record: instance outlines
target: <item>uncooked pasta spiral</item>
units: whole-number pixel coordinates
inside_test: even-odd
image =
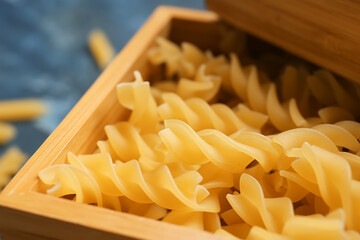
[[[243,174],[240,179],[240,189],[241,193],[232,195],[232,194],[227,195],[228,200],[235,211],[245,222],[252,226],[264,227],[273,232],[281,232],[282,228],[286,221],[294,216],[293,208],[291,200],[285,197],[281,198],[264,198],[261,186],[253,177],[247,174]]]
[[[258,131],[258,130],[245,123],[235,114],[233,110],[224,104],[219,103],[210,105],[205,101],[199,98],[192,98],[185,101],[175,94],[171,93],[166,93],[162,95],[164,103],[158,107],[159,114],[162,120],[173,119],[180,119],[188,124],[196,131],[204,129],[210,129],[212,128],[220,131],[228,135],[235,132],[240,129],[244,128]]]
[[[159,64],[166,63],[166,75],[171,76],[178,73],[181,77],[190,78],[194,77],[199,66],[204,62],[206,57],[200,49],[194,45],[186,42],[182,44],[181,48],[167,39],[159,37],[156,41],[158,46],[150,50],[148,53],[149,60],[154,64],[158,65]]]
[[[101,204],[100,192],[109,196],[125,196],[136,202],[143,203],[150,203],[154,202],[160,206],[170,209],[178,209],[186,206],[192,209],[210,212],[218,212],[218,207],[217,198],[209,196],[209,192],[199,184],[203,178],[195,171],[188,171],[174,178],[169,169],[164,165],[157,168],[149,172],[144,173],[137,160],[131,160],[125,163],[118,161],[114,164],[109,154],[97,153],[99,154],[85,155],[79,156],[77,161],[72,159],[72,164],[81,164],[85,170],[73,165],[58,165],[45,169],[39,173],[39,177],[47,184],[55,184],[55,186],[47,192],[57,196],[64,196],[70,194],[76,194],[76,199],[79,201],[92,203],[96,202]],[[70,158],[76,158],[75,155]],[[84,192],[88,193],[85,196]]]
[[[194,80],[189,79],[185,78],[181,78],[178,83],[176,89],[176,93],[183,99],[187,99],[191,98],[198,97],[205,100],[205,101],[209,102],[215,98],[219,91],[221,86],[222,80],[221,76],[213,75],[206,75],[205,70],[206,72],[206,65],[202,64],[199,68]]]
[[[256,66],[252,65],[243,68],[238,58],[234,55],[230,55],[230,77],[233,88],[238,97],[247,103],[250,107],[252,109],[269,116],[270,121],[278,130],[282,131],[301,126],[306,126],[310,125],[300,112],[295,98],[291,98],[287,102],[283,103],[280,102],[277,94],[275,84],[268,81],[261,82],[259,79],[259,75]]]
[[[134,71],[135,78],[135,82],[129,83],[120,83],[117,87],[117,92],[119,101],[121,105],[128,109],[132,110],[129,122],[140,128],[143,132],[157,132],[159,126],[158,117],[156,109],[156,102],[151,94],[149,82],[144,82],[141,75],[138,71]],[[148,121],[143,121],[144,117]]]
[[[154,203],[144,204],[135,202],[125,197],[120,197],[121,207],[121,211],[140,216],[142,216],[157,220],[162,219],[167,213],[167,209],[163,208],[158,205]]]
[[[359,239],[360,235],[356,232],[352,230],[346,230],[344,224],[344,218],[345,214],[340,208],[329,213],[325,216],[320,215],[304,216],[296,216],[288,220],[285,224],[281,234],[272,232],[259,227],[253,227],[249,233],[247,239],[250,240],[266,239],[285,240],[289,240],[293,239],[297,240],[306,239],[310,239],[314,238],[323,240],[334,239]]]
[[[328,137],[329,137],[334,144],[339,147],[344,148],[349,151],[353,153],[356,153],[360,151],[360,144],[357,139],[353,134],[340,126],[335,124],[319,124],[321,125],[314,126],[313,129],[323,133]]]
[[[356,154],[360,149],[360,144],[356,138],[357,134],[353,134],[346,129],[346,125],[358,126],[358,122],[347,121],[345,122],[339,122],[339,125],[333,124],[320,124],[311,128],[299,128],[286,131],[279,134],[273,137],[273,141],[279,143],[285,150],[290,150],[294,148],[300,148],[304,142],[308,142],[313,145],[319,146],[332,152],[339,152],[338,148],[345,148]]]
[[[120,105],[130,111],[130,117],[114,124],[105,126],[106,139],[97,142],[97,148],[92,154],[80,155],[68,154],[68,164],[53,165],[43,170],[38,174],[49,194],[122,211],[200,230],[204,230],[231,239],[276,239],[280,240],[321,239],[360,239],[360,123],[355,120],[359,115],[356,105],[359,101],[360,91],[325,70],[315,70],[313,65],[302,65],[299,60],[287,65],[283,64],[272,74],[267,74],[254,56],[239,59],[235,54],[214,56],[210,51],[203,52],[191,43],[184,43],[180,46],[160,37],[156,47],[149,51],[149,60],[156,65],[164,64],[165,73],[161,82],[157,76],[152,86],[141,78],[140,72],[135,72],[135,81],[119,84],[117,90]]]
[[[329,71],[322,69],[315,71],[313,75],[308,77],[307,81],[313,95],[321,104],[328,105],[333,105],[335,104],[340,107],[345,109],[351,113],[353,113],[356,117],[360,117],[360,112],[358,109],[359,99],[351,94],[351,89],[345,89],[338,81]],[[355,86],[349,86],[353,88]],[[332,92],[334,94],[328,94]]]
[[[358,181],[352,179],[350,166],[344,158],[335,153],[326,150],[317,146],[311,145],[308,143],[304,143],[300,151],[293,152],[292,155],[298,158],[293,162],[292,167],[299,176],[301,181],[297,181],[297,183],[309,191],[318,196],[321,196],[325,203],[329,206],[330,210],[334,210],[338,208],[343,208],[346,215],[346,224],[348,228],[359,230],[360,226],[356,221],[359,217],[360,200],[359,197],[360,185]],[[286,176],[286,171],[279,173]]]
[[[356,100],[348,94],[345,91],[333,76],[328,71],[322,70],[316,71],[313,76],[301,69],[297,69],[291,66],[286,66],[284,73],[281,77],[282,83],[282,94],[283,102],[281,102],[277,92],[277,86],[273,83],[266,81],[260,82],[258,74],[258,69],[254,66],[242,67],[238,59],[235,55],[231,55],[230,62],[230,77],[233,88],[238,97],[244,101],[253,109],[268,115],[270,121],[278,130],[283,131],[298,127],[310,127],[322,123],[332,123],[343,120],[353,120],[354,118],[350,112],[354,112],[357,117],[359,113],[355,106],[360,100]],[[329,85],[329,93],[315,84],[322,84],[324,82]],[[319,116],[308,117],[304,117],[314,111],[314,106],[319,108],[315,110]],[[320,104],[313,104],[311,100],[311,94],[318,100]],[[321,108],[321,104],[326,103],[331,104],[338,104],[337,105]],[[334,92],[335,98],[327,101],[330,92]],[[304,85],[307,79],[308,84]],[[320,93],[317,89],[322,89]]]
[[[150,50],[148,54],[149,60],[156,65],[165,64],[167,77],[178,75],[179,79],[178,83],[168,81],[164,81],[167,86],[171,86],[172,92],[175,92],[184,99],[195,97],[199,97],[209,102],[215,99],[219,92],[221,86],[222,86],[231,92],[231,85],[229,75],[230,66],[225,56],[221,55],[215,57],[209,50],[204,54],[199,48],[192,44],[187,42],[182,43],[180,48],[175,44],[163,38],[158,38],[157,41],[158,46]],[[164,86],[164,83],[159,82],[158,86]]]
[[[46,191],[49,194],[60,197],[72,194],[74,194],[76,202],[95,203],[99,206],[103,206],[103,200],[99,185],[83,165],[80,161],[79,163],[75,165],[61,164],[52,166],[47,168],[39,173],[39,177],[45,184],[54,185],[54,186]],[[73,162],[78,160],[76,157],[69,153],[69,160]]]
[[[179,161],[185,162],[191,164],[202,164],[210,161],[220,168],[230,172],[243,172],[244,170],[254,159],[262,165],[267,172],[276,167],[279,155],[269,139],[261,135],[251,136],[252,139],[258,139],[259,141],[250,140],[248,144],[236,140],[242,136],[234,135],[233,138],[229,137],[216,130],[208,129],[203,130],[196,133],[189,125],[182,121],[173,119],[165,120],[165,129],[161,130],[159,133],[163,143],[166,146],[167,150],[175,155]],[[262,143],[264,143],[263,148],[257,148]]]
[[[215,213],[192,211],[189,209],[185,209],[183,210],[174,210],[167,214],[162,221],[175,224],[192,228],[200,230],[205,230],[211,232],[216,232],[216,230],[220,229],[221,225],[219,216]]]
[[[165,156],[160,152],[154,149],[161,141],[158,135],[153,133],[143,133],[137,128],[132,124],[128,122],[120,122],[114,125],[109,125],[105,126],[105,131],[107,135],[109,144],[103,142],[99,143],[101,147],[100,150],[105,153],[109,152],[112,156],[113,161],[117,160],[121,160],[122,162],[126,162],[133,159],[138,159],[142,168],[150,170],[160,166]]]

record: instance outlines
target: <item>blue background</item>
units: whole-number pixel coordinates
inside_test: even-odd
[[[94,81],[101,72],[97,67],[87,47],[87,38],[90,31],[95,28],[99,28],[104,31],[117,51],[121,50],[146,20],[158,5],[172,5],[200,9],[204,9],[204,2],[200,0],[100,0],[0,0],[0,100],[30,97],[41,98],[48,106],[49,110],[46,115],[34,121],[17,123],[18,135],[13,141],[6,145],[0,147],[0,155],[9,145],[17,145],[30,156],[34,153],[41,144],[56,127]]]

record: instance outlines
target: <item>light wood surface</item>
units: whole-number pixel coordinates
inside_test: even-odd
[[[336,73],[354,81],[360,84],[360,2],[349,0],[288,0],[284,1],[264,0],[206,0],[208,8],[218,13],[220,17],[241,29],[265,40],[316,64],[325,68],[330,69]]]
[[[104,239],[108,240],[117,239],[125,240],[134,238],[139,239],[199,239],[220,240],[221,238],[212,234],[150,219],[89,205],[81,204],[68,200],[45,195],[33,192],[29,192],[21,195],[15,195],[1,198],[1,204],[8,207],[0,207],[0,215],[9,217],[0,217],[0,223],[1,227],[6,229],[6,233],[11,233],[22,236],[35,236],[39,239],[46,237],[52,239],[82,239],[93,240]]]
[[[175,41],[181,41],[188,35],[188,40],[196,44],[204,44],[203,48],[210,48],[216,45],[219,39],[216,35],[218,19],[214,13],[169,7],[159,7],[122,51],[106,69],[58,127],[18,173],[3,191],[0,196],[0,230],[3,234],[5,240],[32,239],[129,239],[137,238],[146,239],[221,239],[211,234],[128,214],[84,204],[79,204],[68,200],[56,198],[37,192],[41,190],[37,175],[40,170],[53,164],[66,162],[66,154],[70,151],[76,154],[90,153],[95,150],[97,141],[105,138],[104,126],[119,121],[127,116],[128,112],[119,106],[116,94],[116,85],[120,82],[133,80],[133,70],[140,70],[145,78],[150,77],[157,71],[147,63],[146,53],[149,48],[154,45],[157,36],[166,36]],[[203,40],[211,35],[215,40],[207,42]]]

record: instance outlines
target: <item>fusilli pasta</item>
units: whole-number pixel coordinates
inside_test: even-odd
[[[45,192],[55,196],[72,198],[76,201],[94,204],[214,233],[232,239],[359,239],[360,223],[360,125],[357,121],[359,97],[355,93],[347,96],[346,92],[351,84],[343,83],[326,70],[311,71],[305,67],[286,65],[278,79],[270,80],[266,73],[258,70],[256,63],[243,67],[237,55],[231,54],[229,60],[223,55],[215,56],[210,51],[204,52],[190,43],[183,43],[180,47],[166,39],[158,38],[156,47],[151,49],[148,56],[153,65],[165,64],[166,81],[156,83],[153,87],[135,71],[135,82],[119,83],[117,90],[120,105],[132,111],[128,120],[104,127],[107,139],[98,142],[98,150],[92,154],[77,156],[69,152],[67,164],[54,165],[42,170],[39,174],[40,180],[51,186]]]

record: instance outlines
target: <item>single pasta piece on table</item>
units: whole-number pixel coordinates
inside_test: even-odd
[[[14,138],[16,134],[16,128],[11,125],[11,124],[0,122],[0,144],[4,144],[8,142]]]
[[[0,158],[0,188],[3,188],[17,171],[22,163],[26,160],[27,156],[18,148],[16,147],[10,147]]]
[[[93,30],[90,34],[88,40],[89,48],[99,68],[102,69],[106,67],[108,65],[115,55],[115,50],[106,36],[102,31],[97,29],[98,30]]]
[[[4,100],[0,101],[0,120],[5,121],[14,121],[31,120],[36,118],[42,115],[46,112],[46,108],[45,104],[41,101],[36,99],[18,99],[14,100]]]

